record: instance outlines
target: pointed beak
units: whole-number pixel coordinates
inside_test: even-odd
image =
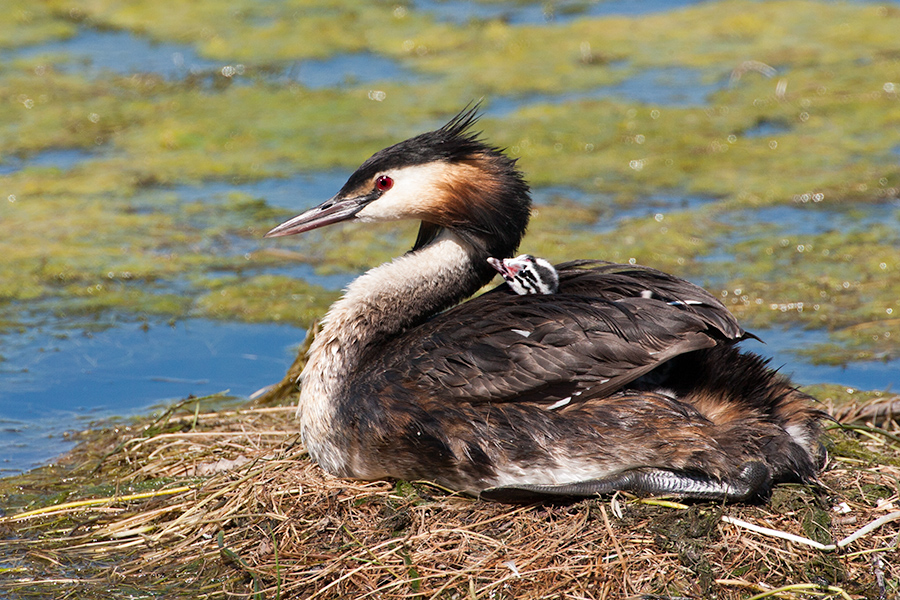
[[[301,233],[339,222],[353,219],[356,214],[365,207],[370,198],[364,197],[342,198],[334,197],[311,209],[279,225],[266,233],[264,237],[275,237],[291,235]]]

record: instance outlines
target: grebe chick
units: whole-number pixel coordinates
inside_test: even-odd
[[[530,190],[514,161],[470,131],[478,116],[473,108],[459,114],[443,127],[384,148],[362,163],[334,197],[269,231],[269,237],[300,233],[342,221],[420,221],[419,234],[411,251],[358,277],[329,310],[311,346],[302,376],[297,418],[305,447],[322,468],[336,476],[363,479],[427,479],[449,488],[497,501],[527,501],[628,491],[700,499],[755,501],[767,498],[773,482],[814,480],[821,463],[820,412],[811,407],[809,398],[755,355],[738,350],[737,343],[748,335],[716,297],[686,281],[647,267],[578,260],[557,265],[558,288],[555,294],[512,295],[504,285],[468,300],[496,275],[486,258],[513,256],[525,232],[531,210]]]
[[[520,295],[537,294],[552,294],[557,291],[559,280],[555,267],[545,259],[526,254],[522,254],[514,258],[498,259],[490,256],[487,261],[504,279],[512,290]]]

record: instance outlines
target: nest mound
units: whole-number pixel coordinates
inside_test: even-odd
[[[464,599],[487,598],[746,598],[750,597],[885,598],[898,594],[900,427],[884,410],[900,403],[896,398],[832,413],[847,425],[832,428],[831,459],[819,486],[780,486],[767,506],[684,504],[619,495],[563,505],[506,506],[459,496],[424,482],[352,482],[328,476],[309,460],[300,442],[292,407],[265,407],[199,412],[208,399],[189,399],[152,421],[92,431],[62,463],[3,481],[0,494],[6,513],[0,520],[0,590],[12,598],[48,597],[97,598],[122,597],[385,598]]]

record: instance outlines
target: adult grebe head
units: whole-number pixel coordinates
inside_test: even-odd
[[[478,118],[476,106],[459,114],[443,127],[403,141],[375,153],[352,174],[338,193],[330,199],[269,231],[266,238],[300,233],[342,221],[358,221],[369,222],[414,219],[423,222],[414,249],[418,249],[431,241],[444,229],[450,230],[468,243],[479,255],[509,257],[518,246],[528,224],[531,202],[528,187],[514,160],[481,140],[478,133],[471,130]]]

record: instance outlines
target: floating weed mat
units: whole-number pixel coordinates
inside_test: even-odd
[[[892,414],[900,398],[879,398],[870,403],[831,411],[847,423],[831,425],[831,458],[820,487],[780,486],[767,506],[694,504],[689,506],[662,500],[641,500],[623,495],[562,505],[509,506],[478,501],[419,482],[350,482],[328,476],[310,461],[300,443],[292,406],[275,406],[201,412],[205,398],[186,401],[153,421],[92,431],[62,463],[0,481],[0,593],[12,598],[413,598],[422,599],[537,598],[605,599],[622,598],[869,598],[898,598],[900,574],[900,429]]]

